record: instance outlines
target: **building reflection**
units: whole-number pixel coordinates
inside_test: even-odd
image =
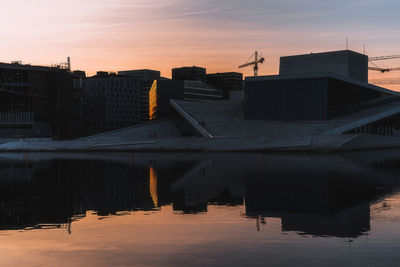
[[[15,161],[5,160],[0,161],[0,229],[58,228],[67,227],[70,222],[84,217],[87,211],[93,211],[100,216],[114,215],[124,211],[148,211],[157,209],[161,205],[169,204],[170,193],[160,188],[168,188],[170,183],[168,178],[159,183],[156,168],[150,165],[132,165],[130,161],[124,162],[101,160],[48,159],[26,164],[26,161],[19,160]],[[159,171],[163,174],[167,173],[178,175],[173,177],[179,177],[183,171],[191,167],[191,162],[182,166],[178,171],[175,165],[165,166]]]
[[[269,218],[280,218],[283,232],[292,231],[302,235],[346,237],[353,238],[367,233],[370,229],[370,205],[389,194],[394,193],[399,185],[398,172],[392,171],[398,169],[400,156],[398,152],[392,154],[388,152],[379,153],[363,154],[367,160],[358,160],[362,157],[349,155],[337,156],[290,155],[258,156],[251,156],[226,159],[215,159],[211,165],[206,167],[205,171],[198,171],[171,186],[179,196],[179,205],[174,205],[174,209],[180,209],[183,213],[192,212],[203,212],[207,210],[207,204],[238,205],[244,204],[247,217],[255,219],[256,228],[260,230],[260,224],[265,224]]]
[[[272,177],[269,179],[253,179],[246,184],[246,214],[251,217],[256,218],[280,218],[282,222],[282,231],[294,231],[304,234],[319,236],[356,237],[365,233],[370,230],[370,202],[382,194],[382,191],[376,189],[375,184],[351,181],[334,177],[317,177],[310,179],[305,179],[301,175],[289,177]]]
[[[370,231],[370,204],[391,193],[399,186],[396,169],[400,158],[397,154],[385,157],[378,155],[367,157],[365,161],[355,160],[353,156],[344,155],[340,157],[303,155],[296,156],[280,155],[228,155],[178,156],[138,156],[134,158],[127,155],[121,155],[115,158],[89,157],[77,159],[73,157],[56,158],[50,157],[30,162],[23,159],[0,160],[0,229],[63,228],[70,229],[72,221],[81,219],[89,211],[93,211],[100,216],[106,216],[118,214],[123,211],[131,212],[157,210],[164,205],[172,205],[174,210],[178,214],[206,212],[209,205],[245,206],[245,216],[254,219],[257,226],[268,221],[268,218],[280,218],[282,222],[282,231],[292,231],[302,234],[321,236],[356,237]]]

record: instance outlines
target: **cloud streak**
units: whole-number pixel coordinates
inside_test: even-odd
[[[400,7],[400,3],[393,0],[372,1],[346,0],[329,1],[311,0],[283,0],[279,1],[265,0],[203,0],[199,1],[177,0],[60,0],[56,1],[44,0],[31,1],[27,0],[16,0],[3,3],[3,14],[0,18],[0,23],[8,26],[0,28],[2,39],[0,45],[3,55],[0,61],[11,61],[17,59],[36,64],[48,64],[63,60],[67,55],[73,58],[73,66],[87,71],[91,74],[100,69],[111,70],[142,68],[151,68],[160,69],[164,75],[169,76],[171,67],[179,65],[203,65],[211,71],[238,71],[237,66],[255,50],[262,50],[268,61],[260,68],[262,73],[268,74],[277,72],[279,56],[300,53],[305,53],[344,48],[346,36],[350,38],[350,48],[361,51],[365,42],[371,55],[392,54],[400,53],[397,49],[400,38],[398,26],[400,21],[397,11]],[[245,70],[247,75],[252,70]]]

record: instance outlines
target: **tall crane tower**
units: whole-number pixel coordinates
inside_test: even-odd
[[[252,58],[252,61],[246,63],[239,66],[239,68],[243,68],[249,66],[254,65],[254,76],[258,76],[258,72],[259,68],[258,64],[262,64],[265,60],[265,58],[261,56],[261,58],[258,57],[258,53],[259,52],[255,51],[254,55],[253,55],[248,59],[251,60]]]

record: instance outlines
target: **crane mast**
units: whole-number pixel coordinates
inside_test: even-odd
[[[264,57],[258,58],[258,53],[259,52],[255,51],[254,58],[254,60],[250,62],[240,65],[239,68],[243,68],[249,66],[254,65],[253,70],[254,68],[254,76],[258,76],[259,64],[262,64],[265,60],[265,58]]]

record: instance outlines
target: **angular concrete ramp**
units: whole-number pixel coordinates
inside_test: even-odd
[[[358,128],[378,121],[395,115],[400,115],[400,106],[390,108],[387,110],[377,113],[358,119],[355,120],[348,123],[335,128],[331,129],[326,132],[326,134],[343,134],[347,132]]]

